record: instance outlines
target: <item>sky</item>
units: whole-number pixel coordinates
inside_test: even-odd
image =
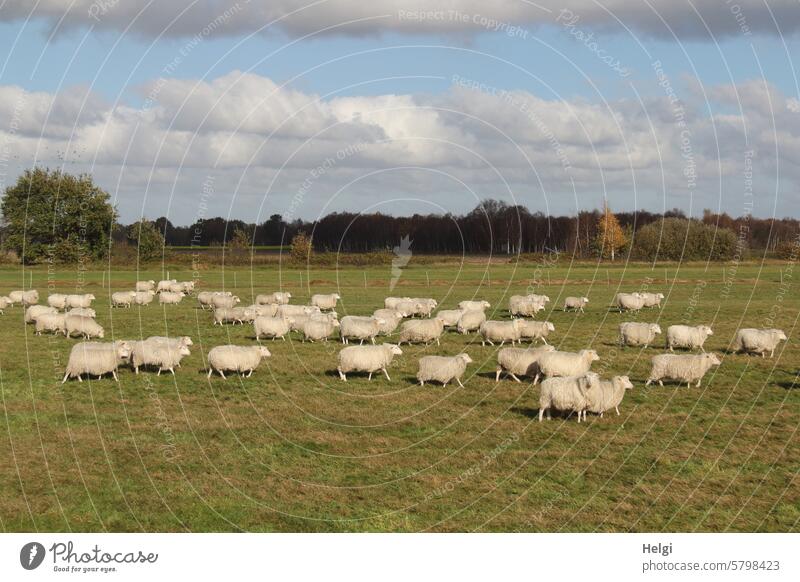
[[[181,226],[214,215],[260,222],[274,214],[311,220],[333,211],[374,212],[403,215],[419,212],[464,213],[489,196],[550,214],[571,214],[607,203],[614,209],[659,211],[676,208],[695,216],[707,209],[741,215],[800,217],[800,85],[793,57],[800,54],[800,3],[796,0],[494,0],[320,1],[127,0],[0,0],[0,189],[9,186],[27,168],[38,166],[92,174],[97,184],[110,193],[124,223],[162,216]]]

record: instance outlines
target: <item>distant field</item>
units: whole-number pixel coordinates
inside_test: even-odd
[[[448,333],[440,346],[406,348],[390,370],[392,381],[354,377],[345,385],[335,375],[337,343],[266,342],[273,355],[250,379],[206,380],[204,354],[215,344],[253,344],[252,327],[211,326],[211,313],[201,311],[189,296],[179,306],[110,310],[109,292],[133,287],[136,271],[82,272],[108,339],[190,334],[196,343],[176,377],[122,370],[119,384],[109,379],[59,385],[68,353],[77,340],[34,336],[17,306],[0,317],[3,341],[0,345],[0,528],[7,531],[630,531],[797,531],[800,527],[800,413],[797,268],[783,263],[738,265],[724,282],[722,265],[688,264],[679,266],[560,264],[485,265],[477,261],[452,265],[415,265],[412,259],[390,294],[390,267],[296,270],[232,268],[200,271],[199,289],[233,289],[247,305],[256,293],[281,289],[292,291],[294,303],[306,302],[311,292],[339,292],[343,298],[339,314],[370,314],[389,295],[432,296],[445,308],[472,297],[490,300],[495,318],[505,318],[508,295],[527,292],[535,276],[552,301],[546,317],[557,326],[552,339],[560,349],[593,348],[602,356],[595,368],[605,375],[629,374],[635,385],[621,406],[622,416],[590,417],[586,425],[560,418],[537,423],[538,389],[529,383],[494,382],[496,348],[482,347],[475,337]],[[664,310],[643,312],[639,321],[707,323],[715,329],[705,348],[724,355],[722,366],[708,374],[701,388],[643,387],[651,357],[663,349],[618,349],[615,344],[620,316],[606,307],[615,293],[644,287],[667,294]],[[415,385],[417,359],[424,354],[455,354],[463,349],[473,358],[465,388]],[[772,360],[723,353],[738,327],[782,327],[790,338]],[[47,269],[0,268],[0,293],[19,287],[31,274],[44,303],[48,286]],[[59,267],[50,276],[54,291],[73,292],[79,275],[75,268]],[[566,295],[587,295],[591,301],[585,315],[561,312]],[[172,278],[191,278],[191,271],[171,269]],[[159,279],[160,269],[138,277]]]

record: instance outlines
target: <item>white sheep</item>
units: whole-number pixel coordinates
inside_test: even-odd
[[[396,303],[394,309],[403,315],[403,317],[411,317],[417,314],[425,311],[426,307],[420,302],[407,298],[409,299],[404,299]]]
[[[195,281],[186,281],[182,282],[177,282],[171,283],[168,290],[174,293],[181,293],[190,294],[194,291],[195,285]]]
[[[165,305],[169,305],[176,304],[180,303],[185,294],[184,292],[162,291],[159,295],[159,304]]]
[[[384,307],[387,309],[396,309],[399,303],[405,301],[411,301],[411,297],[387,297],[384,301]]]
[[[254,314],[255,317],[262,316],[273,317],[277,314],[278,304],[254,304],[249,306],[245,307],[245,309]]]
[[[112,293],[111,298],[111,302],[113,307],[130,307],[136,295],[136,291],[125,291],[123,292],[118,292]]]
[[[403,314],[393,309],[376,309],[372,316],[386,323],[384,323],[379,325],[381,335],[389,335],[393,333],[403,319]]]
[[[549,297],[532,294],[527,296],[515,295],[510,297],[509,302],[509,311],[512,317],[534,317],[540,311],[545,310],[545,304],[549,301]]]
[[[24,316],[24,320],[26,324],[35,323],[37,317],[43,314],[48,313],[52,314],[57,313],[57,309],[53,307],[49,306],[37,305],[30,305],[26,310]]]
[[[642,346],[646,348],[655,341],[656,335],[663,333],[660,327],[657,323],[634,322],[624,322],[619,325],[619,346]]]
[[[439,382],[446,386],[449,381],[456,380],[460,386],[464,387],[461,381],[461,378],[465,372],[467,365],[473,361],[468,354],[462,353],[452,357],[436,356],[426,356],[419,359],[419,368],[416,377],[422,387],[426,381],[434,381]]]
[[[520,339],[528,339],[535,341],[540,339],[546,344],[548,343],[546,338],[549,336],[550,332],[556,331],[554,325],[548,321],[536,321],[523,319],[519,319]]]
[[[197,299],[202,309],[213,308],[212,298],[216,296],[225,296],[229,297],[232,296],[232,293],[227,291],[219,292],[221,291],[202,291],[197,294]]]
[[[133,303],[137,305],[149,305],[154,299],[155,293],[152,289],[147,291],[137,291],[133,297]]]
[[[663,293],[657,293],[643,292],[638,294],[643,298],[644,302],[644,306],[649,308],[654,307],[661,307],[661,302],[665,297]]]
[[[244,322],[247,318],[247,314],[244,308],[240,307],[221,307],[214,310],[213,317],[213,325],[221,325],[228,323],[244,325]]]
[[[157,376],[163,371],[169,371],[175,376],[174,368],[179,367],[182,359],[190,354],[189,348],[181,343],[170,341],[163,341],[159,338],[150,337],[146,340],[131,342],[131,353],[130,362],[137,375],[140,367],[151,366],[158,368]]]
[[[618,407],[622,401],[627,390],[633,389],[633,385],[628,376],[615,376],[609,381],[603,381],[591,383],[586,395],[588,402],[587,406],[582,413],[585,421],[587,411],[597,414],[602,418],[605,412],[613,408],[619,417],[620,413]]]
[[[403,355],[400,347],[394,344],[385,343],[380,345],[369,345],[349,346],[344,348],[339,352],[338,359],[339,363],[337,371],[342,381],[347,381],[346,373],[359,372],[367,373],[370,381],[374,372],[382,371],[388,380],[391,380],[387,368],[395,355]]]
[[[444,330],[444,321],[436,316],[435,318],[406,321],[400,327],[398,345],[405,343],[424,343],[427,344],[434,341],[440,346],[440,338]]]
[[[686,382],[689,387],[696,380],[696,386],[700,386],[701,380],[707,371],[713,366],[717,366],[722,363],[714,353],[706,353],[698,355],[661,354],[652,358],[652,369],[645,385],[650,385],[654,381],[658,381],[660,386],[663,386],[663,379],[677,380],[681,383]]]
[[[341,326],[337,320],[332,320],[316,319],[312,318],[305,322],[302,331],[304,337],[303,341],[307,340],[311,342],[318,341],[328,342],[328,338],[332,336],[337,328]]]
[[[350,340],[358,340],[363,344],[364,340],[370,340],[373,345],[375,342],[375,338],[380,332],[381,325],[385,325],[386,321],[380,318],[357,316],[345,316],[340,323],[340,336],[343,344],[348,344]]]
[[[563,310],[566,311],[573,310],[573,309],[584,313],[584,307],[589,303],[589,299],[586,297],[566,297]]]
[[[8,308],[13,306],[13,303],[9,297],[5,296],[0,296],[0,314],[4,314],[4,310]]]
[[[82,382],[81,376],[85,374],[89,376],[96,376],[99,380],[104,374],[111,373],[114,379],[118,381],[116,372],[120,363],[131,355],[131,347],[127,342],[117,341],[108,343],[92,342],[82,342],[74,346],[71,351],[62,384],[70,377],[76,377]]]
[[[246,377],[250,377],[252,373],[259,365],[262,359],[272,355],[267,348],[263,346],[244,346],[226,345],[212,348],[208,354],[208,377],[210,378],[213,372],[217,371],[224,380],[225,378],[224,372],[237,372]]]
[[[745,328],[737,331],[733,346],[733,351],[740,352],[760,354],[764,358],[767,351],[770,353],[770,357],[774,357],[774,352],[780,342],[788,339],[786,335],[781,329],[761,329]]]
[[[96,311],[92,308],[87,308],[78,307],[70,309],[65,313],[68,315],[80,315],[85,317],[96,318]]]
[[[214,308],[232,308],[241,302],[240,298],[238,296],[222,294],[214,294],[209,301],[210,305]]]
[[[163,280],[159,281],[156,288],[156,292],[159,293],[163,291],[170,291],[171,286],[173,283],[177,283],[177,280],[173,279],[169,280]]]
[[[88,339],[93,337],[104,338],[104,331],[102,327],[96,323],[94,319],[89,317],[67,313],[65,316],[65,327],[67,337],[71,337],[75,332]]]
[[[589,404],[588,395],[592,385],[600,384],[597,374],[591,373],[584,374],[549,378],[542,382],[539,400],[539,422],[541,422],[546,411],[548,420],[551,420],[551,409],[554,408],[561,411],[576,412],[578,416],[578,422],[581,422],[583,412]]]
[[[272,304],[283,305],[288,304],[292,296],[292,294],[288,292],[274,292],[269,294],[261,294],[257,295],[255,303],[260,304]]]
[[[475,310],[479,310],[484,311],[490,308],[491,304],[487,301],[483,300],[467,300],[459,302],[458,306],[461,311]]]
[[[80,307],[86,308],[91,307],[91,303],[95,300],[95,296],[92,294],[71,294],[66,296],[65,302],[67,307],[71,308]]]
[[[698,348],[703,352],[705,352],[703,345],[707,338],[714,334],[709,326],[702,325],[698,326],[672,325],[667,328],[666,335],[666,346],[671,352],[675,347],[692,349]]]
[[[151,291],[155,290],[155,280],[149,280],[147,281],[137,281],[134,289],[138,292]]]
[[[52,332],[56,334],[63,333],[66,335],[65,319],[65,314],[55,313],[44,313],[37,316],[35,323],[35,331],[36,335],[41,335],[44,331]]]
[[[439,318],[443,320],[445,327],[456,327],[462,315],[464,314],[465,310],[461,309],[456,309],[454,310],[439,310],[436,315]]]
[[[335,309],[338,301],[342,298],[338,293],[333,293],[331,294],[315,294],[311,296],[310,304],[317,307],[321,310],[326,311]]]
[[[8,296],[12,303],[20,303],[26,307],[32,305],[37,304],[39,300],[39,294],[37,290],[29,290],[25,291],[19,290],[11,291]]]
[[[291,324],[293,320],[289,318],[262,316],[257,316],[253,322],[255,333],[255,338],[260,340],[261,336],[274,339],[279,338],[286,340],[285,336],[289,333]]]
[[[500,342],[501,347],[506,341],[510,341],[512,345],[516,342],[521,340],[521,325],[519,320],[504,321],[492,320],[487,320],[479,327],[479,332],[482,337],[482,345],[485,346],[487,342],[494,347],[494,342]]]
[[[541,355],[537,362],[537,372],[534,378],[533,385],[537,384],[541,376],[551,377],[580,376],[586,374],[589,370],[593,362],[600,359],[596,351],[585,349],[576,353],[572,352],[556,351],[546,353]]]
[[[504,348],[498,351],[498,365],[496,369],[496,382],[499,382],[501,373],[503,373],[512,378],[517,382],[521,382],[518,376],[534,376],[538,370],[537,363],[539,358],[542,354],[554,351],[554,346],[546,345],[535,348]]]
[[[48,305],[57,309],[66,309],[66,294],[54,293],[48,296],[47,301]]]
[[[321,311],[316,306],[299,305],[279,304],[277,309],[276,316],[281,317],[309,316],[313,313],[318,313]]]
[[[473,331],[479,330],[481,325],[487,320],[485,312],[480,310],[465,311],[457,322],[457,331],[462,334],[467,334]]]
[[[428,318],[431,314],[438,304],[436,300],[431,298],[412,298],[409,300],[417,306],[414,313],[411,315],[415,315]]]
[[[640,293],[617,293],[614,299],[614,304],[620,312],[627,311],[639,311],[644,307],[645,301]]]

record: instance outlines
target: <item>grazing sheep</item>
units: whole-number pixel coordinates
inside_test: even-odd
[[[213,308],[212,298],[216,296],[225,296],[229,297],[232,296],[232,292],[222,291],[224,292],[215,291],[202,291],[197,294],[197,298],[200,305],[202,309]]]
[[[653,307],[661,307],[661,301],[665,298],[664,294],[660,293],[655,293],[643,292],[638,294],[643,298],[644,302],[644,307],[652,308]]]
[[[247,314],[244,308],[240,307],[229,307],[231,308],[222,307],[214,310],[213,316],[214,318],[213,325],[222,325],[226,323],[230,323],[234,324],[238,323],[242,325],[247,318]]]
[[[589,404],[588,395],[591,387],[600,383],[597,374],[591,373],[584,374],[549,378],[542,382],[539,400],[539,422],[541,422],[546,411],[548,420],[551,420],[551,408],[568,412],[577,412],[579,423],[584,411]]]
[[[437,301],[431,298],[411,298],[410,301],[416,305],[415,313],[414,311],[411,315],[429,318],[432,312],[438,305]]]
[[[462,315],[457,324],[457,331],[462,334],[466,334],[480,329],[481,325],[487,321],[485,312],[480,310],[473,310],[469,311],[465,311]]]
[[[318,307],[303,305],[299,305],[279,304],[277,309],[276,316],[281,317],[310,316],[313,313],[319,313],[320,311]]]
[[[290,292],[274,292],[270,294],[261,294],[257,295],[256,300],[256,304],[272,304],[283,305],[288,304],[292,296]]]
[[[48,306],[36,305],[32,305],[27,308],[25,312],[24,319],[25,323],[35,323],[37,317],[43,314],[48,313],[52,314],[57,313],[57,309],[53,307]]]
[[[520,335],[520,339],[530,339],[534,341],[541,339],[546,344],[548,343],[546,339],[551,332],[555,331],[554,325],[548,321],[536,321],[521,319],[519,319]]]
[[[545,310],[545,304],[549,301],[549,297],[532,294],[525,296],[515,295],[510,297],[509,302],[509,311],[512,317],[534,317],[540,311]]]
[[[262,346],[244,346],[226,345],[212,348],[208,354],[208,377],[210,378],[213,372],[217,371],[224,380],[225,378],[224,372],[237,372],[243,376],[250,377],[252,373],[259,365],[262,359],[272,355],[267,348]]]
[[[127,342],[117,341],[108,343],[92,342],[83,342],[74,346],[71,351],[62,384],[70,377],[76,377],[82,382],[81,376],[85,374],[89,376],[95,376],[99,379],[105,374],[111,373],[114,379],[118,381],[116,372],[120,363],[131,355],[131,347]]]
[[[686,382],[689,387],[696,380],[696,386],[700,386],[701,380],[707,371],[713,366],[717,366],[722,363],[714,353],[705,353],[698,355],[688,355],[666,354],[657,355],[652,358],[652,369],[645,385],[657,380],[660,386],[663,386],[663,379],[677,380],[681,383]]]
[[[586,394],[588,402],[587,406],[583,412],[584,422],[586,419],[586,414],[587,410],[593,413],[599,414],[602,419],[604,412],[613,408],[619,417],[620,413],[618,407],[624,397],[626,391],[632,389],[633,385],[628,376],[615,376],[609,381],[602,381],[591,384]]]
[[[66,294],[55,293],[49,295],[47,299],[48,305],[57,309],[66,309]]]
[[[303,341],[307,340],[311,342],[318,341],[328,342],[328,338],[332,336],[337,328],[340,327],[340,323],[336,320],[331,320],[315,319],[313,318],[305,322],[302,331],[304,337]]]
[[[422,387],[426,381],[434,381],[439,382],[446,386],[448,382],[455,379],[461,387],[465,386],[461,383],[461,378],[465,372],[467,365],[473,361],[468,354],[462,353],[452,357],[434,356],[426,356],[419,359],[419,369],[416,377]]]
[[[4,314],[4,310],[8,308],[13,306],[13,303],[9,297],[4,296],[0,296],[0,314]]]
[[[180,367],[180,363],[183,358],[190,355],[190,349],[185,345],[171,341],[163,341],[159,338],[150,337],[146,340],[131,342],[131,365],[137,375],[140,367],[151,366],[158,368],[158,376],[163,371],[170,371],[175,376],[174,367]]]
[[[386,321],[379,318],[372,317],[350,316],[345,316],[340,323],[340,334],[342,343],[348,344],[350,340],[358,340],[363,344],[364,340],[370,340],[373,345],[375,342],[375,338],[380,332],[381,325],[385,325]]]
[[[398,345],[385,343],[380,345],[350,346],[343,348],[339,353],[337,371],[342,381],[347,381],[346,374],[352,372],[366,372],[370,381],[374,372],[382,371],[390,382],[391,380],[387,368],[395,355],[402,355],[402,350]]]
[[[257,316],[253,322],[255,333],[255,338],[259,340],[262,336],[273,339],[280,338],[285,341],[286,337],[290,330],[293,320],[289,318],[262,316]]]
[[[566,297],[563,310],[568,311],[573,309],[584,313],[584,307],[588,304],[589,300],[587,297]]]
[[[133,299],[133,303],[137,305],[148,305],[153,301],[155,296],[155,292],[151,290],[147,291],[139,291],[135,292]]]
[[[735,352],[740,352],[760,354],[765,357],[766,352],[770,352],[770,357],[774,357],[774,352],[780,342],[788,339],[786,335],[781,329],[760,329],[746,328],[738,330],[734,342],[733,348]]]
[[[162,291],[159,296],[159,304],[166,305],[176,304],[180,303],[185,294],[184,292]]]
[[[698,348],[705,353],[703,345],[708,336],[714,335],[710,327],[703,325],[698,326],[672,325],[667,328],[666,335],[666,347],[672,352],[674,347],[693,349]]]
[[[411,299],[405,299],[396,303],[394,309],[405,317],[411,317],[426,310],[426,307],[421,303]]]
[[[600,359],[596,351],[584,349],[576,353],[571,352],[555,351],[542,354],[539,358],[537,364],[538,369],[534,379],[533,385],[537,384],[540,377],[544,376],[548,377],[579,376],[586,374],[589,370],[593,362]]]
[[[39,300],[39,295],[37,290],[30,290],[24,291],[18,290],[16,291],[11,291],[8,296],[12,303],[22,303],[26,307],[32,305],[37,304]]]
[[[232,308],[241,302],[240,298],[238,296],[230,295],[216,294],[211,297],[210,301],[210,305],[215,309],[220,308]]]
[[[484,311],[492,306],[488,301],[483,301],[467,300],[466,301],[462,301],[457,305],[461,311],[475,310],[479,310]]]
[[[65,313],[68,315],[80,315],[85,317],[96,318],[96,311],[91,308],[84,308],[78,307],[70,309]]]
[[[479,332],[482,337],[482,346],[485,346],[487,342],[493,346],[496,341],[502,346],[506,341],[510,341],[512,345],[517,341],[521,341],[521,324],[519,320],[503,321],[489,320],[480,325]]]
[[[102,327],[96,323],[94,319],[89,317],[67,313],[65,316],[65,327],[67,337],[71,337],[75,332],[87,339],[94,337],[104,338],[104,331]]]
[[[554,351],[554,346],[546,345],[535,348],[503,348],[497,353],[498,365],[496,369],[496,382],[499,382],[501,373],[505,373],[516,381],[521,382],[518,376],[535,376],[538,369],[537,364],[539,358],[542,354]]]
[[[157,285],[156,292],[159,293],[163,291],[170,291],[172,283],[177,283],[178,280],[172,279],[170,280],[163,280],[159,281]]]
[[[620,312],[627,311],[638,311],[642,309],[645,303],[644,299],[640,293],[617,293],[614,299],[614,304]]]
[[[66,296],[65,302],[67,307],[71,308],[80,307],[86,308],[91,307],[91,303],[95,300],[95,296],[92,294],[72,294]]]
[[[337,303],[341,298],[337,292],[332,294],[316,294],[311,296],[310,304],[317,307],[321,310],[326,311],[332,310],[336,308]]]
[[[403,314],[393,309],[376,309],[372,316],[385,322],[385,323],[379,325],[381,335],[389,335],[393,333],[403,319]]]
[[[137,281],[136,283],[135,290],[138,292],[151,291],[155,291],[155,280],[150,280],[148,281]]]
[[[41,335],[44,331],[52,332],[56,334],[63,333],[66,335],[65,319],[65,314],[55,313],[44,313],[37,316],[35,323],[35,331],[36,335]]]
[[[384,307],[387,309],[396,309],[399,303],[405,301],[411,301],[411,297],[387,297],[384,301]]]
[[[112,294],[111,298],[111,302],[113,307],[126,307],[130,308],[133,301],[136,295],[136,291],[126,291],[124,292],[116,292]]]
[[[456,327],[459,321],[465,310],[461,309],[454,310],[439,310],[436,315],[439,318],[443,320],[445,327]]]
[[[633,322],[622,322],[619,327],[619,346],[644,346],[646,349],[650,344],[654,342],[656,335],[661,334],[662,331],[659,325],[655,323]]]
[[[401,325],[399,334],[398,345],[405,343],[425,343],[426,345],[431,342],[436,341],[436,345],[440,345],[440,338],[444,330],[444,321],[437,317],[436,318],[406,321]]]
[[[287,318],[289,321],[289,327],[290,331],[295,332],[302,333],[305,323],[311,320],[312,316],[308,314],[299,314]]]

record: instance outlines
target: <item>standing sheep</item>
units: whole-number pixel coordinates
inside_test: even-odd
[[[170,291],[171,286],[173,283],[177,283],[177,280],[173,279],[169,280],[163,280],[159,281],[156,288],[156,292],[159,293],[165,291]]]
[[[455,310],[439,310],[436,315],[439,318],[443,320],[445,327],[456,327],[462,315],[464,314],[465,310],[461,309],[457,309]],[[479,311],[483,312],[482,310]]]
[[[761,329],[745,328],[737,331],[733,346],[733,351],[740,352],[760,354],[765,357],[766,352],[770,352],[770,357],[774,357],[774,352],[780,342],[788,339],[786,335],[781,329]]]
[[[479,310],[484,311],[490,308],[491,304],[487,301],[465,300],[467,301],[462,301],[457,305],[461,311],[475,310]]]
[[[494,342],[500,342],[501,347],[506,341],[510,341],[513,345],[516,341],[521,341],[521,324],[519,320],[505,321],[489,320],[480,325],[479,332],[482,337],[482,346],[485,346],[487,342],[494,347]]]
[[[214,310],[213,319],[213,325],[221,325],[228,323],[244,325],[244,320],[248,318],[244,308],[238,307],[234,307],[228,308],[222,307]]]
[[[589,303],[589,299],[586,297],[567,297],[565,300],[563,311],[576,310],[582,313],[584,312],[584,307]]]
[[[704,325],[696,326],[674,325],[667,328],[666,337],[666,346],[671,352],[675,347],[692,349],[698,348],[705,353],[703,346],[708,336],[714,335],[710,327]]]
[[[99,380],[104,374],[111,373],[115,381],[119,381],[116,372],[120,363],[131,355],[131,346],[126,342],[117,341],[108,343],[92,342],[83,342],[74,346],[71,351],[62,384],[70,377],[76,377],[82,382],[81,376],[85,374],[89,376],[96,376]]]
[[[127,291],[123,292],[116,292],[111,295],[111,302],[113,307],[125,307],[130,308],[133,301],[136,295],[136,291]]]
[[[37,316],[35,323],[35,331],[36,335],[41,335],[44,331],[52,332],[56,334],[63,333],[66,335],[65,319],[65,314],[55,313],[44,313]]]
[[[137,375],[140,367],[151,366],[158,368],[157,376],[163,371],[169,371],[175,376],[174,368],[179,367],[182,359],[190,354],[189,348],[181,343],[160,341],[162,340],[152,337],[142,341],[130,342],[131,348],[131,364]]]
[[[4,310],[8,308],[13,306],[13,303],[9,297],[5,296],[0,296],[0,314],[4,314]]]
[[[618,293],[614,299],[614,304],[618,309],[620,313],[624,311],[640,311],[644,306],[645,301],[640,293]]]
[[[241,302],[240,298],[236,296],[232,295],[215,294],[211,297],[210,301],[210,305],[215,309],[220,308],[232,308]]]
[[[548,378],[542,382],[539,400],[539,422],[541,422],[546,411],[548,420],[551,420],[551,408],[568,412],[577,412],[579,423],[584,411],[589,404],[588,394],[592,386],[600,383],[597,374],[591,373],[586,374]]]
[[[664,294],[660,293],[654,293],[644,292],[639,294],[644,301],[644,307],[652,308],[653,307],[661,307],[661,301],[665,298]]]
[[[455,379],[461,388],[465,386],[461,383],[461,378],[465,372],[467,365],[473,361],[468,354],[462,353],[452,357],[434,356],[426,356],[419,359],[419,369],[416,377],[422,387],[426,381],[434,381],[442,383],[444,387],[451,381]]]
[[[275,304],[253,304],[244,308],[255,315],[256,317],[261,316],[274,317],[277,313],[278,306]]]
[[[72,294],[66,296],[66,307],[73,308],[79,307],[86,308],[91,307],[91,303],[95,300],[95,296],[92,294]]]
[[[384,307],[387,309],[396,309],[399,303],[405,301],[409,301],[412,299],[409,297],[387,297],[384,301]]]
[[[65,315],[65,327],[67,337],[71,337],[75,332],[87,339],[94,337],[104,338],[104,331],[102,327],[96,323],[94,319],[84,316],[69,313]]]
[[[496,369],[496,382],[499,382],[501,373],[505,373],[516,381],[521,382],[518,376],[535,376],[538,369],[537,364],[539,358],[542,354],[554,351],[554,346],[546,345],[535,348],[503,348],[497,353],[498,365]]]
[[[590,385],[587,395],[588,404],[583,412],[584,422],[586,419],[586,414],[587,410],[593,413],[599,414],[602,419],[604,412],[613,408],[619,417],[620,413],[618,407],[622,401],[627,390],[633,389],[633,385],[628,376],[615,376],[609,381],[601,381]]]
[[[20,303],[27,307],[38,303],[39,299],[39,295],[37,290],[29,290],[25,291],[19,290],[11,291],[8,296],[12,303]]]
[[[646,349],[655,339],[656,335],[661,334],[662,331],[659,325],[655,323],[633,322],[622,322],[619,327],[619,346],[642,346]]]
[[[212,348],[208,354],[208,379],[215,370],[225,379],[224,372],[238,372],[241,376],[250,377],[252,373],[259,365],[262,359],[272,355],[267,348],[262,346],[244,346],[226,345]]]
[[[417,314],[425,311],[426,307],[421,303],[409,298],[400,301],[396,303],[394,308],[397,312],[402,313],[403,317],[411,317]]]
[[[155,280],[149,280],[147,281],[137,281],[134,289],[138,292],[151,291],[155,290]]]
[[[411,298],[410,302],[417,304],[415,311],[412,315],[415,315],[428,318],[431,316],[432,311],[436,308],[438,304],[436,300],[431,298]]]
[[[403,316],[401,313],[393,309],[378,309],[374,311],[373,316],[374,317],[385,322],[385,323],[379,325],[381,335],[389,335],[394,332],[402,320]]]
[[[425,343],[426,345],[431,342],[436,341],[436,345],[440,345],[440,338],[444,330],[444,321],[436,316],[436,318],[407,321],[401,324],[398,345],[405,343]]]
[[[27,308],[25,312],[24,319],[25,323],[35,323],[37,317],[43,314],[47,313],[52,314],[57,313],[57,309],[53,307],[40,305],[32,305]]]
[[[546,339],[551,332],[555,331],[554,325],[548,321],[536,321],[521,319],[519,319],[520,335],[520,339],[530,339],[534,341],[541,339],[546,344],[548,343]]]
[[[314,313],[318,313],[320,312],[319,308],[305,305],[298,305],[280,304],[277,309],[276,316],[283,317],[292,317],[304,315],[308,316]]]
[[[596,351],[584,349],[576,353],[571,352],[555,351],[542,354],[539,358],[537,364],[538,369],[533,383],[535,386],[541,376],[552,377],[579,376],[587,374],[593,362],[600,359]]]
[[[155,296],[155,292],[151,290],[147,291],[137,291],[133,297],[133,303],[143,306],[149,304],[153,301]]]
[[[92,319],[96,318],[96,311],[91,308],[85,308],[77,307],[68,310],[65,314],[68,315],[80,315],[86,317],[92,318]]]
[[[395,355],[403,355],[400,347],[394,344],[385,343],[380,345],[350,346],[343,348],[339,353],[338,357],[339,363],[337,371],[342,381],[347,381],[346,374],[352,372],[366,372],[370,381],[374,372],[382,371],[390,382],[391,381],[387,369]]]
[[[457,324],[457,331],[462,334],[466,334],[480,329],[481,325],[487,321],[485,312],[480,310],[471,310],[463,313]]]
[[[206,291],[202,291],[197,294],[197,299],[202,309],[213,308],[212,298],[216,296],[225,296],[229,297],[232,296],[232,292]]]
[[[316,294],[311,296],[310,304],[319,308],[320,310],[324,311],[335,310],[337,303],[341,298],[337,292],[332,294]]]
[[[375,342],[375,338],[380,332],[381,325],[385,325],[385,320],[373,317],[351,316],[345,316],[340,323],[340,336],[343,344],[348,344],[350,340],[359,340],[362,345],[364,340],[370,340],[373,345]]]
[[[260,294],[256,296],[256,304],[271,304],[284,305],[288,304],[292,296],[290,292],[275,292],[268,294]]]
[[[336,320],[332,320],[314,319],[312,318],[305,323],[302,329],[304,338],[303,341],[307,340],[311,342],[318,341],[328,342],[328,338],[332,336],[337,328],[340,327],[340,323]]]
[[[67,295],[58,293],[54,293],[49,295],[47,299],[48,305],[55,308],[60,310],[66,308],[66,299]]]
[[[182,292],[162,291],[159,296],[159,304],[166,305],[171,305],[180,303],[185,294]]]
[[[258,340],[263,336],[274,340],[279,337],[285,341],[286,337],[290,330],[292,319],[277,317],[260,316],[255,318],[253,323],[255,332],[255,338]]]
[[[689,387],[696,380],[696,387],[700,386],[701,380],[707,371],[713,366],[717,366],[722,363],[714,353],[706,353],[698,355],[687,355],[665,354],[654,356],[652,360],[652,369],[645,385],[649,385],[654,381],[658,381],[660,386],[663,386],[663,379],[670,379],[677,380],[681,383],[686,382]]]
[[[509,311],[512,317],[534,317],[540,311],[544,310],[546,302],[549,301],[549,297],[532,294],[525,296],[515,295],[510,297],[509,302]]]

